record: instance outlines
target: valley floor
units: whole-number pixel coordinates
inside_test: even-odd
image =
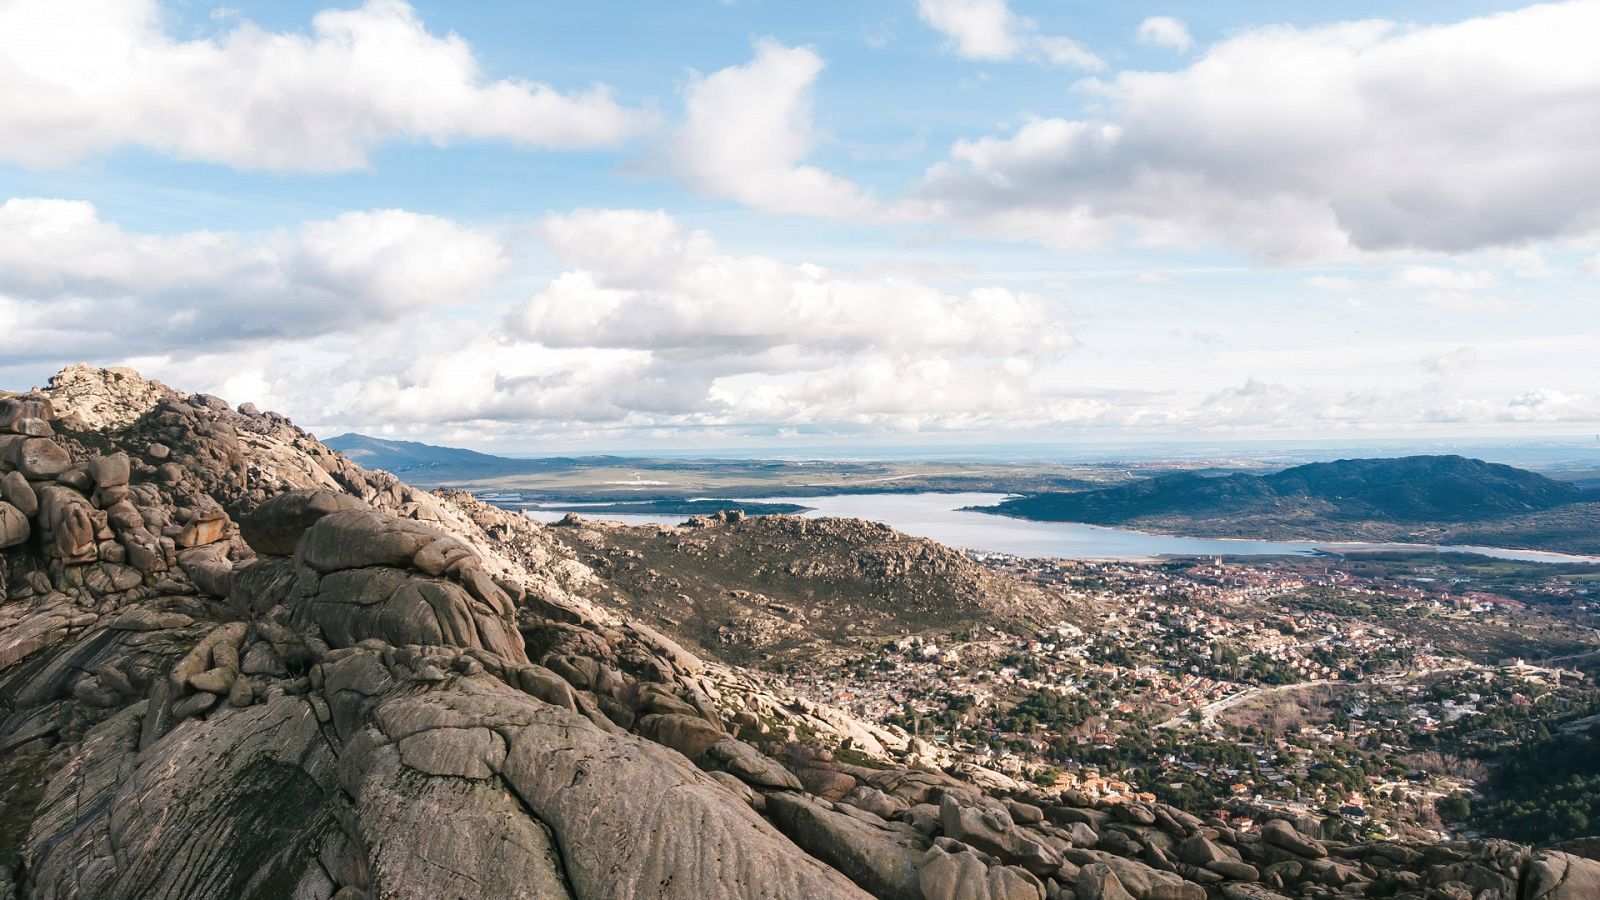
[[[904,539],[884,531],[840,529],[831,545],[788,546],[772,538],[790,519],[710,521],[692,528],[555,528],[586,559],[630,590],[632,609],[711,654],[773,671],[798,694],[916,734],[934,757],[1105,799],[1157,799],[1244,820],[1281,813],[1334,817],[1353,837],[1487,831],[1543,840],[1584,834],[1576,819],[1535,835],[1522,826],[1497,828],[1470,815],[1473,801],[1488,808],[1499,794],[1494,776],[1513,747],[1582,716],[1600,713],[1597,667],[1600,566],[1551,566],[1455,555],[1369,554],[1344,559],[1104,563],[968,554],[988,576],[945,563],[953,582],[911,566],[898,576],[858,565],[861,554],[880,554]],[[932,614],[907,600],[964,593],[973,599]],[[813,568],[778,576],[780,558],[806,559]],[[1004,616],[984,598],[1024,595]]]

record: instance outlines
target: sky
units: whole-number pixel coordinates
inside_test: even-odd
[[[1600,0],[1527,5],[1488,2],[1123,3],[1029,0],[705,0],[568,3],[281,2],[219,6],[187,0],[0,0],[0,387],[25,390],[71,362],[129,366],[178,387],[277,410],[324,436],[350,430],[511,453],[707,448],[1576,435],[1600,433]]]

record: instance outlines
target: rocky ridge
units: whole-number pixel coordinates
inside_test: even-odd
[[[756,675],[699,659],[663,634],[594,603],[614,590],[541,527],[457,493],[430,494],[352,464],[279,416],[165,388],[127,371],[69,367],[45,389],[0,401],[0,897],[876,897],[978,900],[1384,897],[1562,900],[1600,896],[1600,862],[1498,841],[1346,844],[1315,839],[1315,823],[1271,822],[1256,835],[1160,805],[1094,805],[991,778],[984,786],[917,765],[915,742],[824,708],[795,702]]]
[[[855,519],[777,515],[748,516],[736,510],[690,518],[683,525],[632,527],[571,514],[546,531],[617,589],[607,604],[672,632],[682,641],[728,661],[763,667],[798,664],[818,656],[917,634],[942,637],[984,625],[1019,625],[1033,631],[1041,622],[1078,621],[1094,613],[1061,595],[1015,579],[999,577],[955,549],[898,532],[881,523]]]

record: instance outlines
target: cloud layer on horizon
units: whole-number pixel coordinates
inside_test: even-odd
[[[633,435],[803,433],[863,436],[923,433],[1175,432],[1354,431],[1423,425],[1560,424],[1600,420],[1600,397],[1551,384],[1486,392],[1472,380],[1494,381],[1496,348],[1458,345],[1411,357],[1410,378],[1377,374],[1342,387],[1228,373],[1279,370],[1284,365],[1259,351],[1195,373],[1187,385],[1116,382],[1086,360],[1059,299],[980,282],[955,290],[899,273],[831,267],[725,251],[712,236],[657,210],[586,210],[546,217],[533,231],[562,267],[519,299],[510,274],[523,261],[502,234],[401,210],[361,212],[258,234],[201,232],[158,236],[127,231],[81,201],[14,199],[0,206],[0,351],[11,364],[59,365],[85,357],[126,364],[178,385],[281,409],[305,422],[484,441]],[[1507,276],[1494,271],[1414,266],[1384,281],[1307,287],[1312,292],[1368,293],[1378,300],[1438,290],[1496,291]],[[1518,350],[1544,358],[1600,350],[1576,346]],[[1237,353],[1220,346],[1203,351],[1223,360]]]

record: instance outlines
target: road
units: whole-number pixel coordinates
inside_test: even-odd
[[[1250,687],[1236,694],[1217,700],[1198,708],[1204,721],[1210,721],[1219,713],[1260,696],[1306,688],[1310,686],[1329,682],[1303,682],[1299,683],[1261,687]],[[1164,729],[1176,728],[1191,721],[1192,711],[1178,715],[1162,723],[1158,727]]]
[[[1405,673],[1400,675],[1360,682],[1332,681],[1313,681],[1263,687],[1258,686],[1247,688],[1242,692],[1214,701],[1199,708],[1204,722],[1211,722],[1217,714],[1261,696],[1298,690],[1320,685],[1339,685],[1351,687],[1393,686],[1408,681],[1432,675],[1468,671],[1472,667],[1463,666],[1441,669],[1428,669]],[[1190,723],[1192,712],[1185,712],[1161,723],[1158,727],[1164,729],[1176,728]]]

